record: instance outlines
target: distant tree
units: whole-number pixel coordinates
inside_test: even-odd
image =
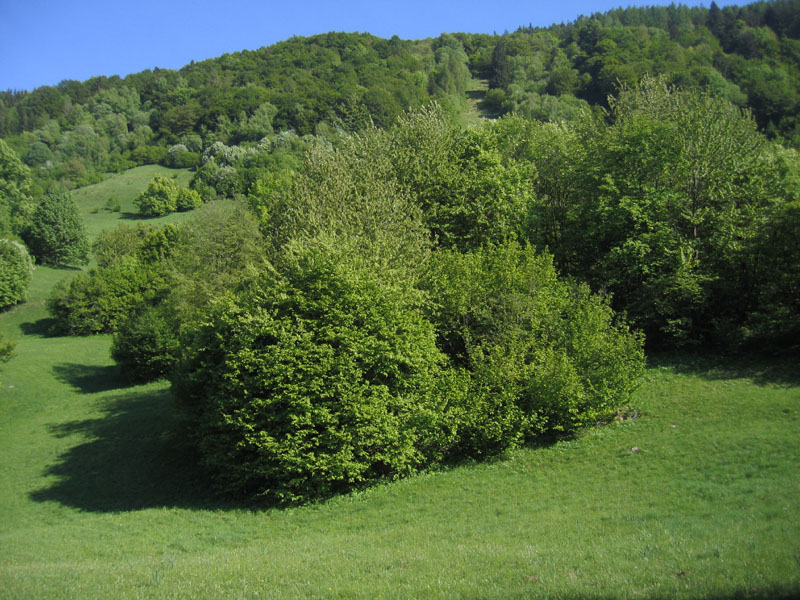
[[[22,162],[12,148],[0,138],[0,234],[18,234],[27,222],[32,211],[32,202],[30,197],[31,175],[30,169]]]
[[[41,200],[34,210],[31,219],[31,224],[23,233],[23,238],[33,254],[40,263],[53,265],[68,264],[80,265],[88,262],[89,245],[83,220],[74,201],[67,192],[49,192]]]
[[[28,287],[33,269],[33,263],[26,248],[20,243],[12,240],[0,239],[0,309],[23,301],[26,297]]]
[[[513,78],[509,57],[508,44],[504,36],[498,40],[492,54],[491,65],[491,76],[489,80],[489,88],[492,89],[500,88],[505,89],[512,82]]]
[[[197,207],[203,202],[198,192],[184,188],[174,181],[158,174],[149,184],[146,190],[136,198],[135,202],[143,216],[161,216],[179,210],[189,210]]]

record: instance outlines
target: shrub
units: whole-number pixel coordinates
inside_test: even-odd
[[[93,269],[88,273],[80,273],[68,283],[61,282],[55,286],[47,300],[47,308],[54,320],[52,332],[59,335],[85,335],[114,332],[123,320],[146,305],[155,304],[166,296],[169,286],[166,276],[155,267],[143,265],[133,258],[120,261],[112,266]]]
[[[454,362],[471,372],[469,400],[459,412],[459,452],[469,455],[494,454],[546,432],[567,431],[595,420],[599,414],[623,404],[635,387],[644,365],[641,336],[630,334],[624,324],[617,323],[607,303],[584,286],[559,279],[549,255],[537,255],[532,248],[511,243],[491,246],[466,254],[443,252],[435,255],[427,285],[437,307],[432,316],[439,334],[440,345]]]
[[[179,211],[187,211],[201,206],[203,202],[201,196],[197,191],[181,187],[177,190],[176,201],[176,209]]]
[[[84,223],[76,205],[67,192],[51,192],[44,196],[33,212],[30,225],[23,233],[23,237],[28,247],[39,262],[45,264],[85,264],[88,260],[89,245]]]
[[[0,239],[0,309],[13,305],[25,300],[33,269],[33,263],[27,250],[21,243],[7,239]]]
[[[169,310],[161,306],[150,306],[123,321],[113,339],[111,354],[126,376],[132,381],[143,382],[156,380],[170,374],[178,358],[180,347],[177,325]]]
[[[174,181],[158,174],[148,185],[147,189],[138,196],[135,201],[140,213],[145,216],[162,216],[177,210],[188,210],[200,206],[202,200],[198,192],[183,187]]]
[[[138,196],[135,201],[140,213],[145,216],[162,216],[177,210],[177,191],[178,185],[173,181],[162,176],[157,175],[148,185],[147,189]]]
[[[317,241],[290,244],[280,276],[265,276],[245,293],[218,303],[192,340],[174,378],[174,390],[204,462],[220,490],[247,497],[260,497],[285,503],[323,497],[369,481],[406,475],[433,459],[448,442],[437,390],[444,358],[435,346],[435,332],[420,310],[421,296],[399,280],[389,279],[360,259],[353,244]]]

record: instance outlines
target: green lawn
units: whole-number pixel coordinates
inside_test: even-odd
[[[0,333],[17,342],[17,356],[0,368],[0,598],[597,598],[790,598],[800,596],[800,378],[795,360],[725,362],[711,359],[661,359],[653,361],[627,415],[638,417],[586,430],[574,438],[511,453],[502,459],[429,473],[315,505],[290,509],[261,509],[231,505],[213,497],[174,433],[168,385],[127,386],[109,357],[110,337],[47,338],[44,298],[54,282],[71,272],[41,267],[35,271],[30,301],[0,315]]]

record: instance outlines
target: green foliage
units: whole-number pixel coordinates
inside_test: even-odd
[[[774,348],[776,343],[782,346],[796,347],[800,331],[800,246],[797,242],[800,237],[800,156],[796,151],[775,147],[774,152],[782,196],[787,199],[775,211],[763,226],[764,230],[753,242],[751,252],[758,269],[753,269],[753,289],[757,299],[753,301],[746,321],[738,333],[741,342],[750,338],[759,344]]]
[[[530,196],[528,179],[531,175],[522,165],[505,163],[498,147],[499,141],[491,126],[472,131],[463,131],[447,120],[440,106],[433,105],[404,115],[390,131],[370,130],[344,140],[334,149],[319,144],[305,169],[312,176],[298,178],[297,188],[311,207],[323,201],[310,199],[319,189],[332,190],[325,216],[314,217],[322,223],[329,218],[336,219],[340,207],[352,206],[354,215],[375,220],[370,223],[353,224],[356,228],[365,227],[381,236],[380,222],[400,222],[406,213],[412,218],[404,227],[419,228],[421,220],[433,240],[443,247],[475,248],[486,242],[498,242],[520,234]],[[308,219],[300,213],[282,208],[272,211],[279,220],[284,212],[294,213],[299,227]],[[419,243],[416,233],[408,243]]]
[[[129,315],[116,323],[112,355],[128,378],[137,381],[148,381],[169,375],[177,359],[181,332],[191,332],[213,302],[234,290],[244,281],[257,277],[264,264],[260,233],[254,217],[239,204],[231,202],[213,202],[203,206],[180,228],[169,226],[159,229],[140,225],[135,228],[120,226],[115,232],[105,233],[96,246],[99,263],[109,266],[117,266],[131,260],[165,273],[165,278],[146,282],[139,296],[127,296],[134,304]],[[103,275],[99,271],[92,276]]]
[[[92,247],[95,258],[99,267],[103,268],[115,265],[129,258],[133,258],[146,265],[156,265],[170,257],[175,247],[180,242],[180,230],[176,225],[168,224],[160,228],[152,225],[137,223],[134,227],[121,222],[114,230],[103,231],[97,238]]]
[[[22,162],[12,148],[0,138],[0,235],[19,234],[29,223],[33,208],[32,202],[30,197],[31,177],[30,169]]]
[[[466,90],[466,86],[470,76],[469,70],[467,66],[467,58],[462,45],[455,37],[443,33],[433,44],[434,54],[436,65],[431,75],[429,90],[432,94],[451,95],[463,95]]]
[[[121,212],[121,205],[119,199],[115,196],[111,195],[104,205],[104,210],[107,210],[109,212]]]
[[[529,214],[528,229],[537,246],[551,248],[561,269],[613,294],[614,307],[625,310],[635,325],[645,330],[652,344],[681,344],[733,338],[727,333],[742,323],[759,298],[755,283],[764,266],[754,246],[782,197],[787,197],[777,166],[750,116],[728,102],[705,93],[673,89],[662,79],[645,78],[636,88],[624,88],[617,99],[612,99],[608,121],[586,114],[576,126],[534,128],[521,148],[536,168],[538,201]]]
[[[412,275],[426,259],[429,248],[428,233],[423,224],[419,209],[395,179],[395,164],[392,142],[382,131],[372,129],[362,135],[346,137],[336,149],[325,143],[318,143],[311,148],[302,173],[292,179],[292,187],[284,194],[276,194],[267,199],[272,205],[265,207],[268,219],[263,226],[270,244],[271,257],[277,256],[283,244],[296,237],[314,237],[323,233],[362,240],[363,252],[383,267]]]
[[[429,461],[439,443],[442,414],[435,388],[443,358],[436,348],[434,330],[422,315],[419,293],[401,281],[388,280],[369,264],[358,260],[359,250],[338,240],[319,239],[291,244],[284,254],[283,276],[266,276],[245,294],[219,303],[196,333],[174,380],[177,398],[204,461],[221,491],[283,502],[295,502],[329,495],[369,481],[407,475]]]
[[[88,260],[89,245],[82,216],[70,195],[65,192],[50,192],[42,198],[34,209],[29,227],[22,232],[22,236],[31,252],[40,263],[53,265],[74,264],[85,264]]]
[[[0,333],[0,363],[8,362],[13,355],[13,353],[15,346],[14,342],[6,341]]]
[[[6,239],[0,239],[0,309],[16,304],[26,299],[27,292],[34,266],[26,248],[18,242]]]
[[[170,375],[178,358],[181,347],[176,323],[170,307],[161,304],[154,306],[147,306],[124,319],[115,334],[111,348],[111,356],[130,380],[138,382],[152,381]]]
[[[462,131],[446,121],[441,113],[435,108],[416,112],[399,121],[392,135],[394,160],[398,180],[421,205],[425,223],[440,246],[447,248],[455,246],[463,250],[477,247],[490,242],[496,243],[519,235],[524,214],[531,199],[528,178],[531,174],[524,170],[523,165],[505,162],[498,149],[498,140],[491,125],[478,129]]]
[[[644,365],[641,336],[631,334],[625,325],[617,322],[607,303],[589,291],[588,287],[559,279],[549,256],[536,254],[533,248],[512,243],[490,246],[468,253],[442,252],[435,254],[427,284],[436,308],[433,314],[442,349],[471,374],[469,392],[456,413],[459,435],[458,452],[469,455],[495,454],[550,431],[569,431],[597,419],[598,415],[625,405],[636,386]]]
[[[202,199],[197,191],[185,188],[171,179],[157,175],[150,183],[147,188],[135,201],[140,213],[145,216],[162,216],[172,212],[190,210],[202,205]]]
[[[93,269],[87,273],[80,273],[68,282],[58,284],[47,299],[47,309],[54,320],[51,330],[56,335],[85,335],[114,332],[124,320],[144,307],[156,304],[166,296],[170,288],[170,282],[163,272],[153,266],[143,265],[134,259],[122,259],[111,266]]]

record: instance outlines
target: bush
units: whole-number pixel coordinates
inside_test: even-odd
[[[572,430],[625,403],[636,384],[644,366],[641,336],[630,334],[624,324],[616,323],[607,303],[584,286],[559,279],[549,255],[537,255],[532,248],[510,243],[499,246],[491,246],[466,254],[444,252],[436,254],[427,286],[437,307],[432,316],[439,333],[440,345],[455,363],[471,373],[469,401],[459,409],[459,453],[475,456],[496,453],[547,432]]]
[[[448,443],[437,391],[444,358],[435,346],[435,332],[420,310],[421,296],[401,281],[388,279],[368,264],[358,260],[354,245],[318,241],[290,244],[283,267],[284,277],[266,276],[246,293],[219,303],[191,341],[174,379],[174,390],[194,440],[220,491],[283,502],[295,502],[326,496],[366,482],[406,475],[434,459]]]
[[[160,306],[149,306],[143,311],[123,321],[113,339],[111,355],[131,381],[142,382],[157,380],[170,374],[178,358],[180,347],[177,325],[168,310]]]
[[[143,265],[133,259],[125,259],[110,267],[93,269],[88,273],[80,273],[68,283],[61,282],[55,286],[47,300],[47,310],[55,320],[51,331],[58,335],[87,335],[99,333],[113,333],[124,319],[145,306],[155,304],[166,296],[169,286],[166,276],[155,267]]]
[[[23,233],[23,239],[39,263],[56,265],[63,264],[85,264],[88,260],[89,245],[84,223],[76,205],[67,192],[51,192],[44,196],[33,212],[30,226]]]
[[[28,288],[33,270],[33,263],[26,248],[18,242],[6,239],[0,239],[0,309],[16,304],[26,299]]]
[[[143,216],[162,216],[177,210],[189,210],[202,205],[202,200],[198,192],[184,188],[172,180],[162,176],[157,175],[148,185],[147,189],[136,198],[135,202]]]
[[[176,195],[176,209],[179,211],[187,211],[201,206],[203,202],[201,196],[197,191],[182,187],[181,186]]]
[[[160,146],[139,146],[130,152],[130,159],[140,166],[148,164],[162,164],[168,161],[169,155],[168,149]]]

